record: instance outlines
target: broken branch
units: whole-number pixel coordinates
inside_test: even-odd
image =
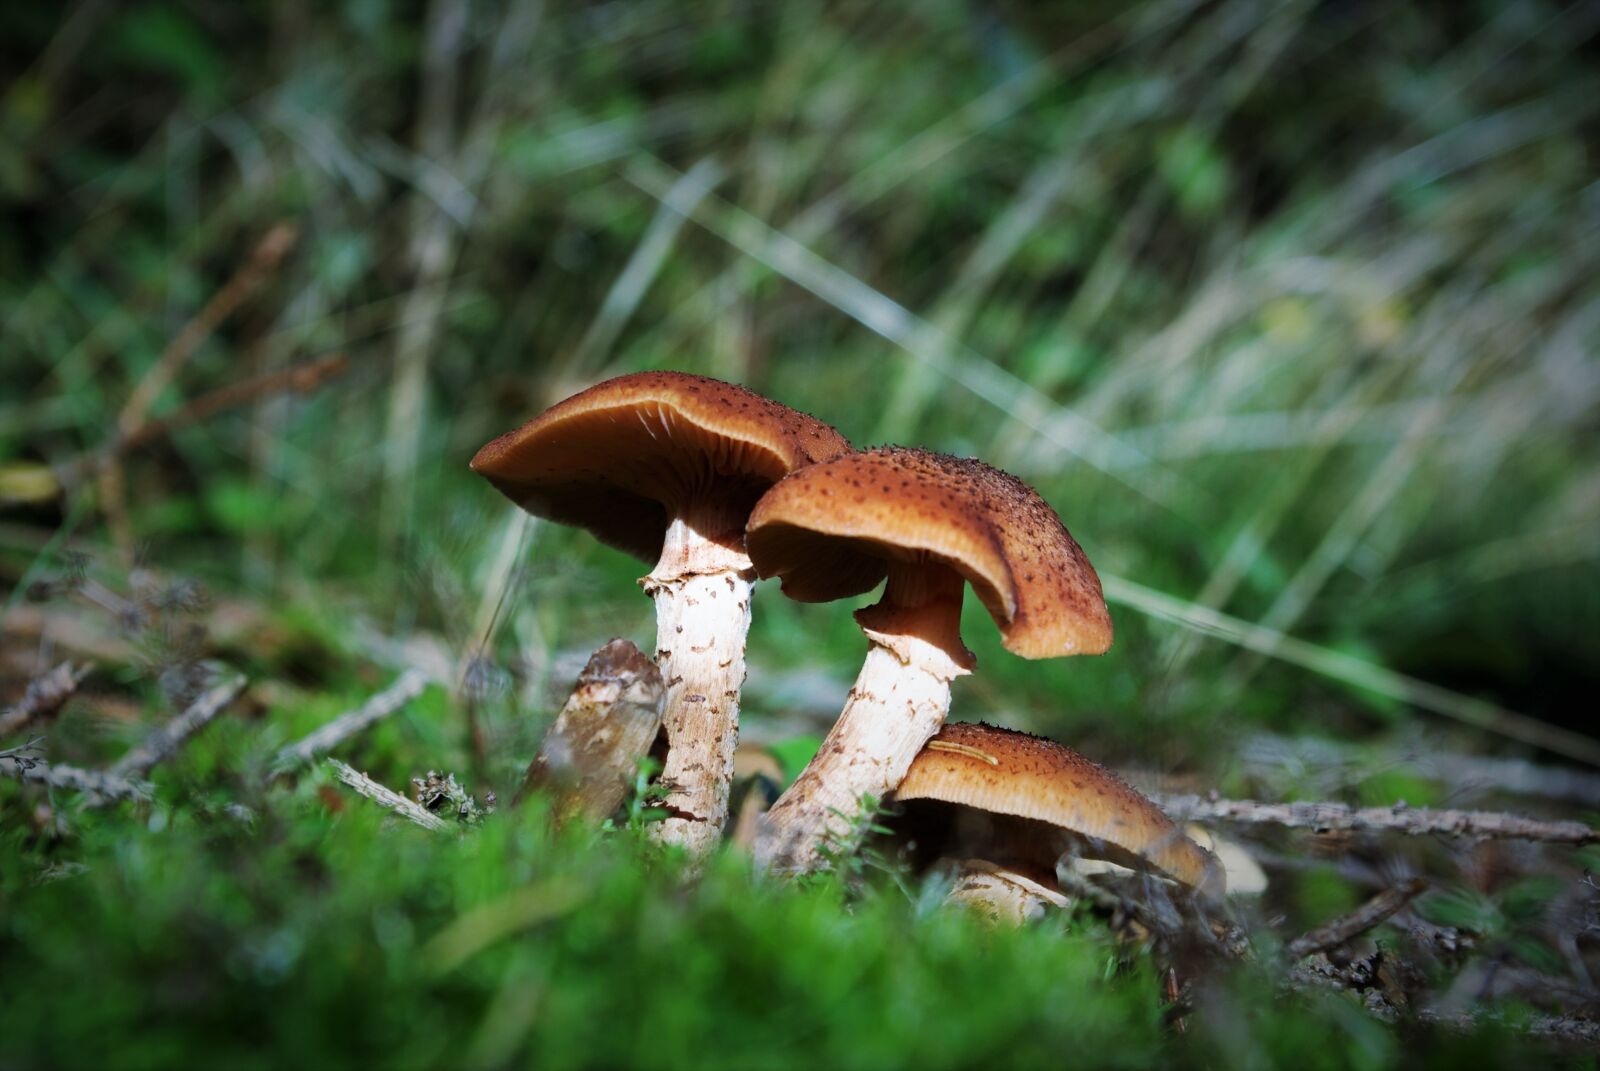
[[[262,398],[282,393],[307,394],[347,371],[349,361],[344,353],[336,353],[327,356],[222,386],[200,395],[168,416],[146,422],[125,434],[120,434],[102,447],[61,464],[55,468],[55,480],[62,485],[70,485],[127,454],[189,426]]]
[[[0,751],[0,761],[10,760],[19,770],[27,770],[42,764],[43,760],[36,757],[32,753],[43,753],[40,745],[44,737],[34,737],[22,745]]]
[[[1400,911],[1429,886],[1425,879],[1414,878],[1401,885],[1383,890],[1353,911],[1305,933],[1288,944],[1287,953],[1294,959],[1333,949],[1370,930]]]
[[[140,379],[117,416],[115,434],[102,452],[102,464],[96,468],[98,497],[117,546],[126,559],[132,560],[133,534],[127,508],[126,480],[116,443],[139,434],[147,425],[149,410],[196,350],[262,284],[298,241],[298,229],[291,223],[281,222],[269,229],[231,278],[184,327]]]
[[[47,673],[30,682],[20,702],[0,716],[0,738],[19,731],[38,719],[53,716],[75,692],[90,671],[90,666],[74,667],[71,662],[63,662]]]
[[[1175,820],[1221,820],[1328,831],[1386,830],[1415,836],[1435,834],[1462,837],[1520,839],[1577,845],[1600,843],[1600,831],[1578,821],[1546,821],[1507,813],[1407,807],[1404,803],[1385,807],[1353,808],[1342,804],[1326,802],[1263,803],[1249,800],[1211,799],[1193,795],[1154,797],[1157,804]]]
[[[208,690],[191,703],[183,712],[152,732],[143,744],[129,752],[108,768],[107,774],[119,778],[135,778],[144,776],[155,766],[177,752],[194,735],[210,723],[238,696],[245,686],[244,678],[235,678]]]
[[[360,707],[344,713],[298,741],[279,750],[273,761],[274,772],[282,773],[306,764],[399,710],[427,687],[428,677],[419,670],[407,669],[387,688],[376,694]]]
[[[442,831],[448,827],[444,821],[414,802],[391,790],[337,759],[328,758],[327,762],[334,770],[339,780],[359,794],[418,825],[431,830]]]
[[[163,390],[197,349],[259,286],[291,250],[298,239],[298,230],[292,223],[280,222],[269,229],[257,243],[249,257],[228,281],[184,327],[140,380],[119,414],[117,424],[119,437],[126,438],[135,433],[145,424],[148,412]]]
[[[12,759],[12,764],[0,768],[25,783],[40,783],[56,788],[86,793],[105,800],[126,799],[147,799],[153,787],[147,782],[133,780],[108,773],[88,770],[63,764],[54,764],[36,759],[21,759],[9,753],[0,753],[0,758]]]

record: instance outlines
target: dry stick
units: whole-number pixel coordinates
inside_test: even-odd
[[[267,396],[282,393],[309,393],[348,370],[349,357],[340,351],[216,388],[197,397],[169,416],[148,422],[129,434],[120,437],[115,445],[119,451],[127,452],[169,435],[174,431]]]
[[[1296,959],[1335,948],[1379,925],[1405,907],[1428,887],[1427,880],[1420,878],[1414,878],[1401,885],[1384,890],[1354,910],[1306,933],[1290,942],[1287,948],[1288,955]]]
[[[34,756],[44,750],[39,746],[45,738],[41,736],[33,738],[21,745],[0,751],[0,761],[8,760],[15,764],[16,768],[24,771],[43,764],[43,760]]]
[[[201,344],[249,297],[292,249],[298,237],[298,229],[287,221],[272,226],[258,242],[245,262],[229,280],[185,326],[141,379],[119,413],[117,427],[119,436],[126,439],[145,424],[151,406]]]
[[[1572,1016],[1532,1016],[1515,1023],[1507,1023],[1501,1015],[1491,1011],[1480,1013],[1445,1013],[1422,1008],[1407,1015],[1389,1005],[1386,1001],[1365,1001],[1365,1010],[1375,1018],[1392,1025],[1410,1019],[1418,1023],[1458,1032],[1474,1032],[1492,1024],[1508,1026],[1527,1037],[1570,1044],[1589,1046],[1600,1045],[1600,1022]],[[1287,983],[1290,990],[1322,989],[1348,991],[1373,997],[1378,994],[1372,990],[1361,990],[1341,974],[1311,973],[1301,966],[1292,973]]]
[[[659,668],[629,640],[616,638],[597,650],[583,669],[572,692],[529,767],[517,803],[531,791],[551,790],[554,812],[559,819],[586,817],[598,821],[610,815],[622,802],[638,768],[654,742],[661,726],[665,688]]]
[[[105,772],[93,771],[63,764],[57,764],[31,759],[22,764],[0,765],[0,769],[24,782],[45,784],[51,787],[81,792],[106,800],[121,799],[147,799],[153,788],[148,782],[132,780]],[[8,754],[0,758],[14,758]]]
[[[63,662],[52,670],[30,682],[20,702],[0,715],[0,738],[15,733],[36,720],[53,716],[75,692],[92,667],[74,667],[71,662]]]
[[[1517,1024],[1504,1024],[1500,1017],[1493,1015],[1474,1016],[1469,1014],[1453,1015],[1424,1011],[1416,1016],[1421,1022],[1451,1030],[1473,1031],[1492,1023],[1511,1025],[1524,1035],[1533,1038],[1589,1046],[1600,1045],[1600,1021],[1574,1017],[1533,1016]]]
[[[1388,830],[1416,836],[1437,834],[1464,837],[1520,839],[1577,845],[1600,843],[1600,832],[1578,821],[1545,821],[1507,813],[1407,807],[1403,804],[1358,809],[1332,802],[1263,803],[1249,800],[1211,799],[1189,795],[1154,798],[1158,805],[1175,819],[1223,820],[1327,831]]]
[[[246,682],[241,676],[208,689],[180,714],[150,733],[143,744],[126,754],[106,770],[110,776],[125,779],[142,777],[156,765],[177,752],[194,735],[213,721],[242,692]]]
[[[56,468],[57,482],[69,484],[127,454],[170,435],[179,430],[259,399],[282,393],[309,393],[348,370],[349,360],[344,353],[336,353],[222,386],[199,396],[168,416],[146,422],[127,435],[120,435],[97,450],[77,457]]]
[[[298,237],[297,227],[284,221],[272,227],[257,244],[247,260],[171,342],[139,381],[118,415],[114,442],[134,437],[145,426],[151,406],[201,344],[250,296],[291,250]],[[98,492],[116,543],[125,556],[130,556],[133,542],[131,525],[127,515],[125,477],[115,449],[106,449],[107,462],[98,470]]]
[[[448,827],[445,822],[418,804],[391,790],[337,759],[329,758],[327,762],[334,770],[339,780],[360,794],[418,825],[431,830],[442,831]]]
[[[298,741],[279,750],[273,760],[274,772],[282,773],[305,764],[396,712],[421,693],[428,683],[428,677],[418,669],[407,669],[388,687],[372,697],[360,707],[342,714]]]

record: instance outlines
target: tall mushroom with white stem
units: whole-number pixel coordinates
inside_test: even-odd
[[[655,565],[639,582],[656,603],[657,659],[667,689],[662,718],[669,748],[661,780],[668,817],[654,828],[656,837],[701,857],[715,845],[726,822],[754,573],[743,546],[743,529],[753,504],[774,482],[803,466],[847,452],[851,446],[834,428],[733,384],[676,372],[643,372],[607,380],[558,403],[530,422],[486,444],[471,461],[472,468],[525,510],[550,521],[585,528],[602,541]]]
[[[889,447],[843,456],[797,471],[767,491],[750,516],[745,545],[759,575],[781,577],[784,594],[807,603],[858,595],[888,576],[881,600],[855,615],[871,646],[842,713],[811,763],[769,812],[755,846],[756,862],[777,873],[807,872],[821,864],[820,850],[829,836],[843,834],[864,796],[883,798],[900,783],[913,759],[943,723],[950,707],[950,681],[972,671],[976,662],[961,640],[959,626],[964,586],[969,583],[1001,630],[1006,649],[1029,659],[1103,653],[1111,644],[1112,628],[1097,575],[1056,514],[1026,483],[980,462],[920,450]]]
[[[950,902],[977,908],[997,921],[1024,922],[1067,902],[1057,886],[1055,870],[1062,858],[1099,860],[1148,872],[1209,897],[1220,896],[1226,887],[1224,872],[1215,857],[1192,840],[1152,802],[1112,772],[1057,742],[1023,733],[976,723],[949,723],[923,747],[893,795],[899,813],[887,823],[919,869],[946,866],[954,869]]]

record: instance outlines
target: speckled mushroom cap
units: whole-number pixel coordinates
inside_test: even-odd
[[[588,530],[603,542],[650,562],[657,560],[670,519],[687,506],[726,511],[739,527],[753,504],[768,487],[796,468],[849,451],[850,443],[829,425],[735,385],[700,376],[664,371],[629,374],[604,381],[560,402],[530,422],[487,443],[474,457],[470,466],[521,507],[539,517]]]
[[[804,602],[830,601],[867,591],[883,577],[888,559],[937,562],[963,575],[1001,629],[1006,649],[1029,659],[1105,652],[1112,642],[1112,625],[1096,573],[1053,509],[1024,482],[981,462],[915,449],[888,447],[841,456],[796,472],[773,487],[756,506],[746,530],[746,548],[760,576],[779,576],[786,595]]]
[[[979,723],[949,723],[920,752],[894,794],[897,801],[930,800],[962,805],[991,813],[1030,819],[1109,843],[1145,861],[1184,885],[1221,893],[1223,874],[1214,857],[1194,843],[1152,802],[1108,770],[1068,748],[1047,739]]]

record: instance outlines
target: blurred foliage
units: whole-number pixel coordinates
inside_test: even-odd
[[[1492,1058],[1505,1037],[1411,1044],[1343,1001],[1285,1004],[1258,977],[1235,978],[1180,1039],[1161,1031],[1149,964],[1119,969],[1102,933],[986,935],[874,890],[841,917],[835,889],[779,894],[723,859],[691,893],[626,837],[549,842],[533,822],[489,821],[463,841],[381,834],[366,808],[310,785],[265,791],[245,770],[382,684],[389,666],[427,654],[451,673],[483,644],[504,687],[474,705],[489,753],[470,752],[461,697],[432,693],[352,746],[390,784],[446,767],[506,799],[579,655],[616,634],[647,641],[652,618],[633,581],[645,568],[572,531],[535,526],[509,575],[493,565],[513,512],[464,467],[480,443],[599,377],[662,366],[734,379],[827,419],[861,444],[890,440],[979,455],[1028,479],[1059,509],[1101,572],[1580,730],[1596,679],[1600,280],[1600,6],[1546,2],[1386,5],[1356,0],[1021,4],[562,3],[84,1],[5,7],[0,24],[0,572],[9,619],[39,584],[56,585],[51,609],[85,602],[78,573],[129,597],[181,577],[214,599],[112,621],[106,697],[70,708],[51,736],[52,758],[106,758],[165,706],[170,668],[218,657],[251,674],[259,717],[214,726],[150,810],[72,815],[64,841],[31,829],[30,794],[2,782],[0,1062],[167,1064],[201,1049],[230,1064],[339,1061],[886,1065],[1055,1062],[1073,1050],[1134,1064],[1382,1066],[1410,1056]],[[1284,776],[1283,795],[1449,803],[1449,790],[1385,755],[1428,714],[1114,605],[1118,640],[1110,657],[1031,663],[1008,656],[979,606],[963,622],[982,669],[957,685],[955,713],[1049,733],[1101,758],[1249,790],[1233,756],[1258,729],[1356,740],[1374,777]],[[306,393],[263,396],[155,438],[125,459],[128,545],[119,545],[94,480],[52,478],[107,444],[130,395],[282,221],[299,240],[179,366],[151,410],[167,419],[205,392],[340,350],[349,373]],[[863,648],[848,605],[798,606],[763,588],[755,611],[746,728],[792,772],[841,700]],[[537,941],[504,939],[438,973],[420,950],[488,904],[549,895]],[[1519,892],[1461,892],[1518,960],[1550,966]],[[1309,871],[1276,906],[1309,924],[1360,898],[1339,870]],[[1430,720],[1431,736],[1461,750],[1527,751]],[[52,653],[50,637],[3,667],[12,675]]]

